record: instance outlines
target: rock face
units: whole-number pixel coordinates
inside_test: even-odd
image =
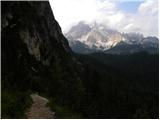
[[[2,12],[2,24],[1,28],[2,42],[2,88],[7,91],[11,88],[11,91],[22,91],[31,90],[39,92],[43,92],[49,96],[54,96],[55,99],[58,99],[61,104],[69,104],[76,103],[76,100],[73,95],[77,92],[81,93],[82,89],[81,81],[79,77],[81,67],[78,67],[77,61],[72,57],[72,52],[65,37],[63,35],[60,27],[54,17],[50,6],[48,1],[41,1],[37,2],[31,1],[27,1],[19,2],[21,1],[8,2],[4,1],[1,2]],[[73,92],[73,86],[74,87],[74,94]],[[80,95],[76,94],[80,97]]]
[[[81,22],[77,25],[72,27],[70,31],[64,35],[68,38],[69,42],[70,45],[73,50],[77,52],[79,50],[77,49],[76,51],[76,47],[82,46],[83,43],[86,47],[87,48],[91,50],[86,51],[86,53],[92,51],[102,50],[102,51],[110,48],[116,45],[122,38],[121,34],[118,32],[114,30],[106,28],[104,25],[100,25],[96,23],[93,24],[95,25],[89,25],[83,22]],[[77,43],[81,43],[81,45],[79,44]]]
[[[60,50],[68,54],[71,51],[65,38],[62,34],[60,26],[58,24],[54,18],[53,14],[50,8],[49,2],[14,2],[10,3],[6,2],[1,3],[3,8],[5,7],[6,9],[2,9],[2,32],[9,28],[13,30],[16,29],[18,37],[22,40],[22,42],[26,44],[28,50],[31,55],[35,56],[36,59],[43,62],[44,64],[48,64],[49,65],[53,56],[53,53],[55,53]]]

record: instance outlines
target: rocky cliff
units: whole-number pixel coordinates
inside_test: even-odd
[[[2,25],[1,23],[2,46],[2,91],[11,91],[11,95],[13,91],[27,91],[29,90],[39,92],[43,92],[49,96],[53,96],[62,104],[68,104],[75,103],[78,99],[74,99],[74,94],[79,91],[80,94],[82,90],[80,77],[79,79],[80,70],[76,61],[72,56],[72,52],[65,37],[63,35],[60,27],[54,17],[50,6],[48,1],[35,2],[27,1],[20,2],[16,1],[12,2],[3,1],[1,2],[2,12]],[[5,106],[2,107],[7,109],[5,112],[2,108],[2,111],[4,114],[10,108],[6,108],[5,103],[1,103]],[[6,102],[4,96],[2,96],[2,101]],[[74,93],[72,92],[74,88]]]
[[[29,54],[33,55],[37,60],[42,61],[44,65],[45,64],[49,65],[50,64],[53,57],[57,52],[62,51],[67,54],[71,52],[67,41],[63,35],[62,34],[61,29],[54,17],[51,9],[50,8],[49,2],[2,2],[2,34],[8,29],[10,29],[13,33],[14,29],[17,32],[13,35],[17,35],[21,41],[27,45],[27,48],[29,52]]]

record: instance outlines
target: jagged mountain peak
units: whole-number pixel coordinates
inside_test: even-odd
[[[68,39],[71,48],[76,48],[75,46],[80,44],[78,43],[83,43],[79,45],[85,45],[85,49],[87,45],[88,47],[88,49],[93,49],[90,51],[105,51],[110,49],[114,47],[120,43],[124,43],[128,45],[137,45],[145,47],[158,47],[158,42],[159,42],[158,38],[154,37],[144,37],[143,34],[133,32],[131,33],[121,33],[116,30],[110,28],[105,25],[97,23],[96,21],[90,24],[88,24],[83,21],[84,22],[80,22],[76,25],[72,27],[70,31],[66,34],[66,36]],[[76,49],[74,49],[72,50],[77,52]],[[76,44],[77,40],[79,42]],[[72,46],[73,44],[74,46],[74,47]]]
[[[76,41],[77,41],[81,42],[85,44],[91,49],[93,48],[97,50],[105,50],[110,48],[111,47],[116,45],[122,38],[121,34],[118,31],[114,30],[111,29],[102,24],[99,24],[96,22],[87,25],[86,23],[82,22],[81,22],[74,26],[72,27],[70,31],[66,34],[67,39],[68,37],[69,43]]]

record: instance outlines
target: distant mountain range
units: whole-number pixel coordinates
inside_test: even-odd
[[[68,33],[65,34],[69,42],[69,44],[73,51],[79,53],[90,53],[98,51],[102,51],[106,53],[117,54],[128,54],[137,52],[142,51],[146,51],[150,53],[156,53],[158,52],[159,40],[157,37],[145,37],[141,34],[137,33],[121,33],[116,30],[111,29],[101,24],[93,23],[95,24],[90,25],[83,22],[79,22],[79,23],[71,28]]]

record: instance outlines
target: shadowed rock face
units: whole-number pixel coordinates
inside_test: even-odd
[[[2,12],[1,10],[2,16],[1,34],[2,36],[2,87],[4,91],[9,89],[22,91],[23,90],[30,90],[30,89],[35,91],[44,92],[52,97],[54,94],[55,98],[62,95],[61,100],[63,104],[64,98],[66,103],[73,98],[72,93],[72,86],[75,87],[74,92],[80,88],[81,84],[78,84],[81,82],[78,74],[80,69],[77,64],[77,62],[72,56],[72,52],[65,37],[63,35],[60,27],[54,17],[50,6],[48,1],[41,1],[37,2],[29,1],[18,2],[18,1],[11,2],[7,2],[3,1],[1,4]],[[74,103],[73,101],[70,103]]]
[[[13,80],[15,76],[15,83],[20,85],[25,83],[25,79],[35,76],[35,72],[43,71],[44,66],[54,67],[51,65],[58,59],[63,59],[63,55],[68,56],[71,52],[67,42],[61,32],[61,29],[55,19],[53,15],[50,7],[49,2],[45,1],[41,2],[16,2],[18,1],[12,2],[5,2],[5,1],[1,3],[2,9],[2,29],[1,34],[2,32],[2,71],[4,72],[3,77],[9,81],[8,75]],[[22,80],[18,83],[17,77]],[[22,73],[23,70],[23,75]]]
[[[21,42],[25,43],[30,54],[35,56],[36,59],[43,62],[45,64],[50,65],[51,61],[54,56],[54,54],[58,54],[59,51],[63,51],[68,55],[71,51],[65,38],[62,34],[60,26],[58,24],[54,18],[53,14],[50,7],[49,2],[45,1],[42,2],[2,2],[2,34],[8,29],[12,30],[12,33],[15,29],[16,33],[15,33],[20,40],[21,38]]]

